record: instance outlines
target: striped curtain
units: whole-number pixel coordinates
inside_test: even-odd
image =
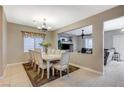
[[[31,32],[25,31],[21,31],[24,37],[28,37],[39,38],[45,38],[46,34],[44,33]]]

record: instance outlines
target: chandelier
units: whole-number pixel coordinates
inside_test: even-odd
[[[38,19],[38,21],[34,20],[33,21],[35,24],[38,30],[43,31],[45,32],[50,30],[51,29],[51,25],[50,27],[46,22],[46,19],[44,17],[43,21],[39,21]]]
[[[124,28],[120,30],[122,31],[123,32],[124,32]]]

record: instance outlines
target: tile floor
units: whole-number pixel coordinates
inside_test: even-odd
[[[56,80],[53,81],[42,86],[47,87],[60,87],[58,86],[63,87],[124,87],[124,62],[111,62],[111,63],[107,65],[104,69],[104,74],[105,75],[101,76],[95,73],[81,69],[76,71],[72,73],[71,73],[69,77],[65,76]],[[5,78],[0,80],[0,86],[2,87],[7,86],[14,87],[12,86],[19,87],[17,86],[24,87],[30,87],[32,86],[30,81],[27,76],[25,71],[22,65],[16,65],[12,66],[9,66],[7,69],[6,73]]]
[[[0,81],[0,86],[14,87],[18,87],[18,86],[22,87],[25,86],[29,87],[32,86],[32,85],[23,67],[21,64],[17,65],[8,66],[5,73],[6,74],[3,80],[2,78]]]

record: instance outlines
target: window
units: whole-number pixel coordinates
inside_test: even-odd
[[[35,48],[41,48],[43,47],[38,44],[42,42],[43,42],[43,38],[35,38],[34,41],[35,45],[34,43]]]
[[[38,44],[42,42],[43,42],[43,38],[36,38],[28,37],[24,37],[24,52],[28,52],[28,50],[34,50],[36,48],[41,48],[43,47]]]
[[[85,48],[87,48],[91,49],[92,47],[92,39],[90,37],[89,39],[85,39]]]

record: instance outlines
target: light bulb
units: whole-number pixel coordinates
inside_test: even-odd
[[[48,26],[48,29],[51,29],[53,27]]]
[[[123,32],[124,31],[124,27],[121,31]]]
[[[36,28],[41,29],[41,27],[39,26]]]
[[[45,28],[45,25],[42,25],[42,28]]]

